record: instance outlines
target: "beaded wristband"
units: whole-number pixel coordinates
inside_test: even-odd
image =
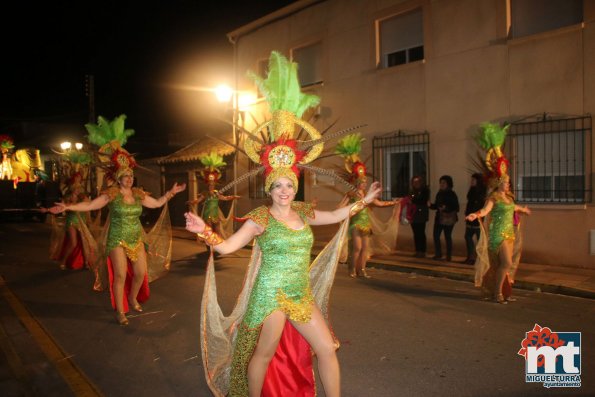
[[[214,232],[210,226],[206,225],[205,226],[205,230],[201,233],[196,233],[197,237],[205,242],[206,245],[213,246],[218,245],[224,241],[224,239],[215,232]]]
[[[359,200],[352,205],[349,211],[349,216],[351,217],[362,211],[363,209],[367,207],[367,204],[364,199],[360,199],[362,200]]]

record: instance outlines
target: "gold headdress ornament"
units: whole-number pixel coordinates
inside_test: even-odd
[[[309,163],[317,158],[323,150],[323,143],[316,144],[307,151],[298,149],[297,141],[293,137],[296,124],[302,127],[310,136],[311,140],[321,139],[321,134],[311,125],[301,118],[303,112],[309,108],[317,105],[320,101],[319,97],[302,93],[300,87],[297,76],[297,64],[289,61],[283,56],[277,52],[272,52],[269,61],[269,71],[266,81],[252,73],[251,75],[269,104],[273,119],[267,121],[256,127],[246,139],[244,149],[251,160],[264,166],[265,179],[265,190],[269,191],[272,182],[281,177],[286,177],[292,180],[296,191],[298,187],[299,166]],[[268,144],[253,138],[261,131],[268,128]]]
[[[84,125],[89,133],[88,138],[89,142],[98,145],[100,157],[104,158],[106,165],[108,178],[116,182],[120,177],[127,174],[133,175],[133,170],[137,165],[133,155],[123,148],[129,136],[134,135],[134,130],[124,128],[124,124],[127,116],[123,114],[110,121],[99,115],[97,124],[89,123]],[[107,157],[108,161],[105,161]]]
[[[256,174],[264,171],[265,177],[265,190],[269,191],[273,182],[281,177],[289,178],[297,191],[300,169],[306,169],[310,171],[330,176],[352,188],[349,184],[332,171],[313,166],[310,163],[319,157],[324,148],[324,142],[362,126],[357,126],[323,136],[315,127],[301,118],[306,110],[319,104],[320,100],[318,96],[305,94],[301,92],[297,74],[297,64],[289,61],[280,53],[273,51],[270,56],[267,79],[263,79],[253,73],[249,73],[268,103],[273,117],[246,134],[243,152],[255,163],[261,166],[244,175],[219,190],[223,192],[238,183]],[[298,141],[293,137],[297,125],[310,136],[310,141]]]
[[[501,149],[504,143],[510,125],[502,127],[495,123],[487,122],[480,124],[480,131],[477,137],[477,142],[486,152],[484,164],[485,171],[484,173],[488,182],[488,186],[492,189],[496,188],[500,183],[509,180],[508,170],[509,166],[509,161],[504,155]]]
[[[205,167],[200,173],[206,183],[217,183],[221,177],[221,173],[220,168],[228,165],[223,161],[223,157],[215,152],[212,152],[207,155],[205,155],[198,158]]]
[[[352,134],[346,136],[338,142],[334,152],[344,158],[344,165],[346,170],[349,175],[349,180],[356,185],[363,182],[366,182],[367,178],[366,173],[366,167],[359,157],[362,143],[366,140],[358,133]]]

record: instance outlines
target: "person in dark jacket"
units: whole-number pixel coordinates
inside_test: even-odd
[[[475,173],[471,176],[470,187],[467,194],[467,202],[465,212],[465,216],[476,212],[480,210],[484,207],[486,199],[486,187],[483,181],[483,175],[480,173]],[[467,258],[461,263],[472,265],[475,263],[476,257],[475,242],[473,237],[475,236],[478,242],[480,235],[480,227],[478,219],[473,221],[466,220],[465,238],[467,251]]]
[[[446,261],[451,261],[452,251],[452,231],[458,219],[457,214],[459,210],[459,204],[457,195],[453,190],[453,180],[451,176],[447,175],[443,175],[440,179],[440,190],[436,195],[435,202],[429,207],[436,211],[433,233],[435,253],[433,259],[438,260],[442,259],[442,252],[440,238],[441,233],[444,232],[446,244]]]
[[[414,237],[415,249],[415,257],[419,257],[421,258],[426,256],[426,233],[425,235],[426,224],[429,218],[429,209],[430,191],[425,182],[422,176],[414,176],[411,181],[410,201],[409,205],[413,206],[412,210],[407,212],[413,213],[412,214],[410,222]]]

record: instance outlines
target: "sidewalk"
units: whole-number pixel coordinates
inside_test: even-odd
[[[592,299],[595,299],[595,269],[575,268],[547,265],[520,263],[517,273],[514,288],[524,289]],[[412,252],[397,251],[394,255],[382,256],[375,256],[368,261],[368,268],[378,268],[408,273],[414,273],[418,274],[464,281],[474,283],[474,266],[456,263],[456,261],[462,261],[464,257],[453,257],[454,262],[438,261],[427,258],[414,258]],[[174,238],[194,239],[193,235],[182,228],[174,228]],[[327,242],[316,240],[311,254],[316,255]]]

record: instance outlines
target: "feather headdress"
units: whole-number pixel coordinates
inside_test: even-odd
[[[198,158],[205,167],[200,173],[206,183],[217,183],[221,176],[220,168],[224,167],[228,164],[223,160],[223,157],[215,152],[212,152],[207,155],[205,155]]]
[[[290,179],[297,191],[300,169],[316,170],[318,168],[307,165],[318,158],[324,147],[324,139],[318,130],[301,117],[306,110],[319,104],[320,98],[316,96],[302,93],[298,79],[297,71],[298,65],[288,60],[278,52],[274,51],[270,54],[269,65],[269,71],[265,80],[249,71],[249,76],[253,79],[268,103],[272,115],[271,119],[259,125],[255,129],[248,133],[244,145],[244,150],[249,158],[261,166],[222,188],[223,192],[244,179],[264,171],[265,177],[265,190],[269,191],[273,182],[282,176]],[[299,142],[293,137],[297,126],[301,127],[309,136],[310,141]]]
[[[361,160],[359,156],[362,147],[362,143],[366,140],[358,133],[345,136],[344,138],[340,140],[335,148],[335,153],[343,157],[345,164],[345,168],[349,176],[350,181],[355,184],[358,184],[366,181],[366,166]]]
[[[90,143],[98,145],[100,157],[108,158],[108,162],[104,160],[104,166],[107,170],[107,177],[113,181],[117,181],[122,176],[126,174],[133,174],[133,170],[137,165],[133,155],[123,148],[129,137],[133,135],[135,131],[131,129],[125,129],[125,125],[126,115],[123,114],[110,121],[99,115],[97,124],[89,123],[85,124],[85,127],[89,133],[87,137]]]
[[[504,143],[510,124],[500,128],[499,124],[487,122],[480,124],[480,130],[476,138],[480,147],[486,151],[485,160],[483,164],[484,172],[490,188],[496,188],[501,182],[509,180],[508,170],[509,166],[509,162],[503,153],[501,149]]]

